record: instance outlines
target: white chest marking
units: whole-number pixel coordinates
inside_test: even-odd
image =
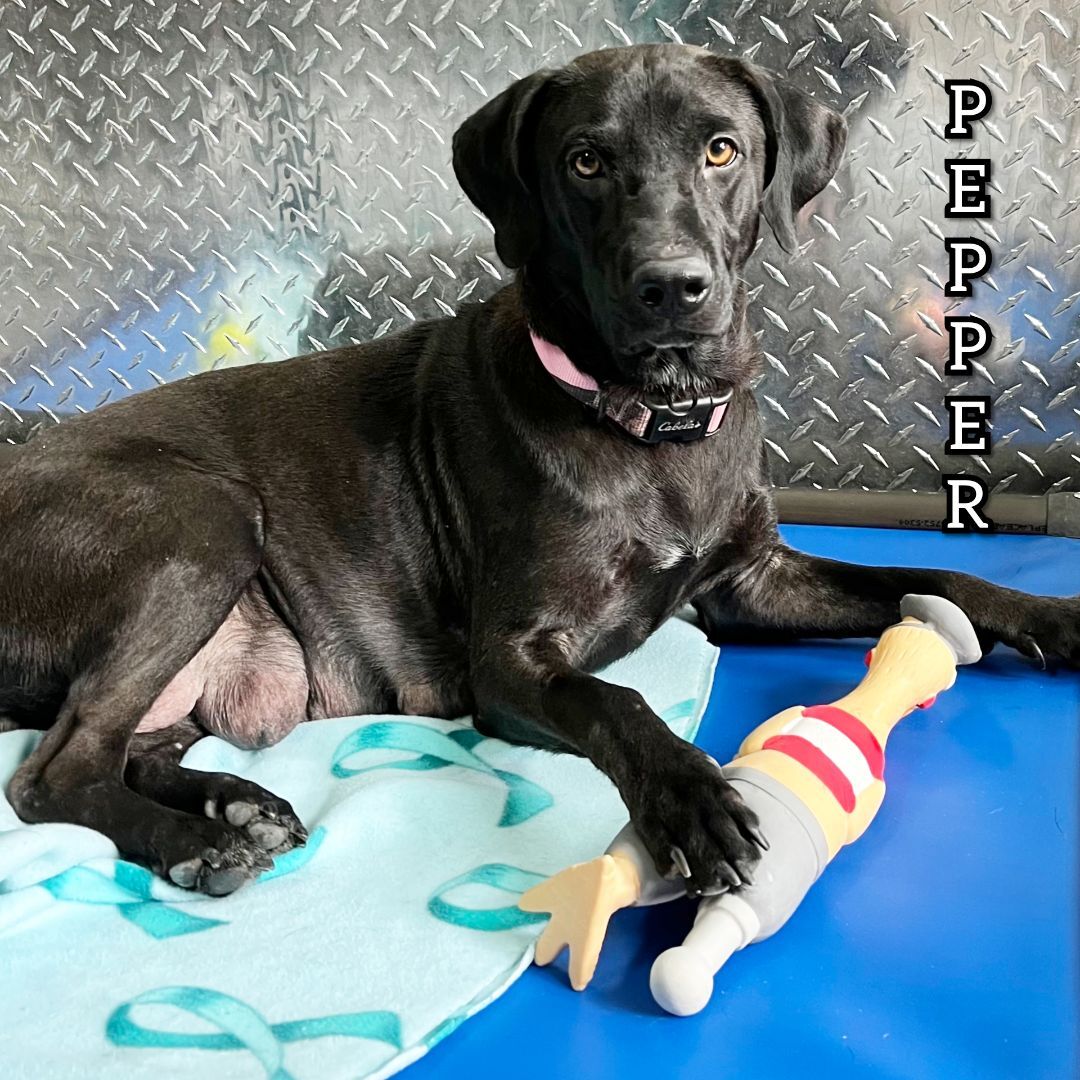
[[[690,533],[678,531],[668,533],[662,539],[653,537],[649,546],[653,553],[651,568],[654,572],[660,572],[670,569],[686,558],[697,560],[705,556],[715,544],[721,530],[715,525]]]

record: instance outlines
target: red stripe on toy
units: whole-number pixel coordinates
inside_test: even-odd
[[[849,813],[854,810],[856,803],[853,787],[844,773],[828,756],[812,743],[801,737],[793,735],[779,735],[768,738],[763,744],[763,749],[769,749],[783,753],[800,763],[821,780],[831,792],[844,811]]]
[[[803,715],[823,721],[836,729],[849,738],[863,754],[872,775],[876,779],[883,779],[884,757],[882,748],[873,732],[857,717],[837,707],[829,705],[809,707],[803,710]]]

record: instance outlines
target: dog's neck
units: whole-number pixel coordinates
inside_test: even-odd
[[[718,392],[682,400],[674,399],[669,396],[643,396],[613,405],[607,392],[590,376],[578,369],[560,347],[540,336],[534,329],[530,328],[530,336],[536,353],[546,371],[568,394],[596,413],[598,420],[606,416],[633,438],[648,444],[666,441],[693,442],[716,434],[725,416],[733,391],[727,384]]]

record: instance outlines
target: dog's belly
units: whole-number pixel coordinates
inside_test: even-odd
[[[450,718],[465,715],[473,705],[464,674],[441,664],[436,676],[425,673],[397,682],[391,675],[388,686],[335,657],[335,651],[310,642],[308,656],[291,632],[271,609],[258,585],[253,584],[231,611],[216,633],[170,682],[143,717],[135,731],[144,733],[165,729],[190,715],[206,730],[244,748],[262,748],[278,742],[303,720],[379,712],[394,712]]]
[[[297,641],[270,609],[260,591],[252,587],[238,602],[215,634],[167,686],[138,724],[137,732],[162,730],[191,714],[207,730],[242,748],[260,748],[276,743],[308,715],[309,683],[303,653]]]

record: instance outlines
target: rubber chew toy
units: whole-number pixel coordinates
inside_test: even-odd
[[[787,921],[836,852],[862,835],[881,805],[885,793],[883,748],[894,725],[916,707],[926,705],[955,682],[957,665],[973,663],[982,653],[972,624],[958,607],[941,597],[909,595],[901,603],[902,621],[888,628],[869,655],[866,676],[852,692],[828,706],[788,708],[752,731],[734,760],[719,770],[757,815],[768,845],[750,883],[736,891],[707,896],[700,902],[693,928],[681,946],[663,952],[653,964],[649,982],[655,1000],[670,1013],[688,1016],[701,1010],[711,998],[714,975],[735,951],[774,934]],[[580,991],[592,979],[611,914],[623,907],[660,903],[686,894],[681,881],[660,877],[631,826],[627,824],[600,858],[572,866],[525,893],[518,905],[526,911],[549,912],[552,916],[536,945],[536,963],[548,964],[569,945],[571,984]],[[674,849],[676,865],[686,860]]]

